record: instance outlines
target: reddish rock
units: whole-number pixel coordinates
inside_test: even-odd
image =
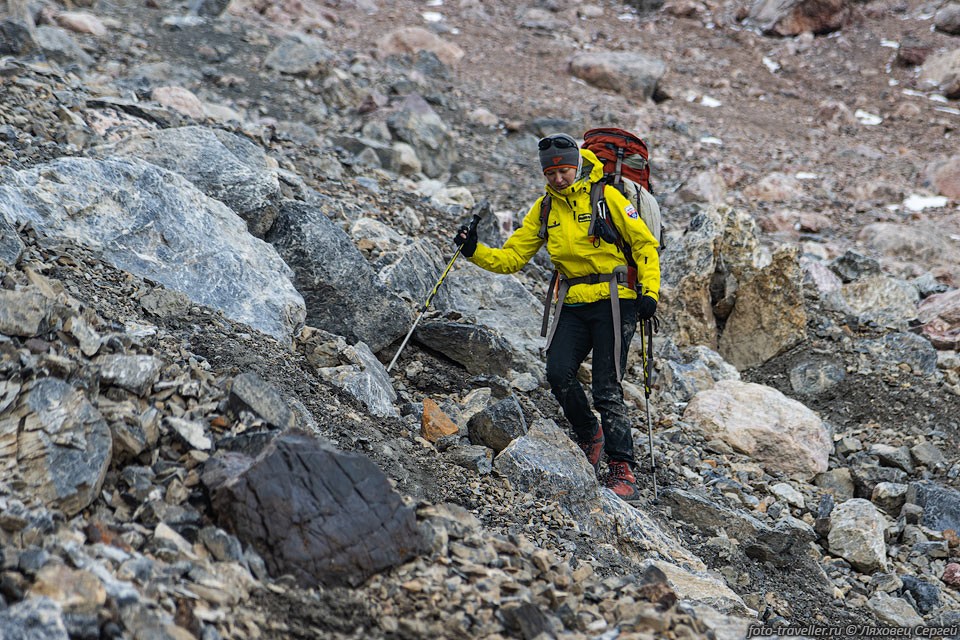
[[[960,155],[954,155],[945,162],[938,166],[933,172],[932,177],[933,183],[939,194],[955,200],[960,200]]]
[[[956,587],[960,587],[960,564],[956,563],[949,563],[947,566],[941,579],[944,583]]]
[[[458,427],[439,407],[434,401],[429,398],[424,398],[421,431],[422,436],[431,443],[435,443],[440,438],[458,433]]]
[[[960,288],[945,293],[932,295],[922,301],[917,307],[919,320],[923,323],[922,332],[937,349],[957,349],[960,345]]]

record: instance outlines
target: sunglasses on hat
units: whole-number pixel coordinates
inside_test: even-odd
[[[565,136],[549,136],[538,140],[538,150],[546,150],[552,147],[560,149],[567,149],[577,147],[577,143],[570,138]]]

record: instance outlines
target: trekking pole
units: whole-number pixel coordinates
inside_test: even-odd
[[[646,419],[648,430],[649,451],[652,475],[654,495],[653,504],[659,504],[656,474],[656,468],[653,444],[652,424],[650,414],[650,397],[651,391],[650,376],[650,369],[652,365],[653,335],[653,320],[642,320],[640,327],[641,333],[641,348],[643,363]]]
[[[430,303],[436,294],[460,253],[462,249],[462,245],[460,245],[442,273],[439,279],[426,299],[420,309],[417,317],[413,325],[406,335],[400,346],[386,370],[389,373],[398,359],[400,354],[406,345],[412,334],[422,318]],[[469,226],[471,232],[475,230],[481,218],[480,213],[475,213]]]

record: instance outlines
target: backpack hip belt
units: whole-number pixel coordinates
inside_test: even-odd
[[[556,330],[566,295],[570,287],[581,284],[597,284],[603,282],[609,283],[614,336],[614,352],[615,368],[618,381],[622,379],[620,360],[621,347],[620,310],[619,304],[618,285],[636,288],[637,272],[635,268],[621,265],[608,274],[591,274],[575,278],[569,278],[555,270],[544,301],[544,311],[541,328],[541,337],[547,337],[545,349],[549,349]],[[553,323],[549,321],[551,306],[553,302]]]

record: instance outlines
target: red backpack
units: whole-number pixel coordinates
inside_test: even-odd
[[[642,139],[624,130],[616,128],[594,128],[584,134],[582,147],[591,151],[604,162],[604,175],[612,179],[608,182],[617,187],[623,177],[639,184],[645,189],[652,193],[650,181],[649,155],[647,146]]]

